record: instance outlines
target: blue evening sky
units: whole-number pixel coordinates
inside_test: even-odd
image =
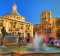
[[[60,0],[15,0],[16,6],[17,4],[17,9],[20,14],[26,18],[26,21],[30,22],[34,24],[39,24],[40,22],[40,13],[45,10],[49,10],[52,11],[52,17],[58,17],[59,19],[60,15]],[[0,16],[4,15],[12,11],[12,5],[14,4],[14,0],[0,0]]]

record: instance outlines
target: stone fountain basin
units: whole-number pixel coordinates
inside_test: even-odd
[[[17,52],[13,51],[9,51],[11,52],[2,52],[4,53],[0,52],[0,56],[13,56],[11,55],[16,56],[60,56],[60,52],[33,52],[23,51]]]
[[[24,56],[60,56],[60,52],[52,52],[54,53],[50,52],[31,52],[29,53],[25,53],[21,55]]]
[[[37,51],[39,52],[35,51],[29,51],[30,49],[28,51],[28,48],[24,46],[20,47],[17,46],[16,47],[18,47],[15,51],[15,48],[14,48],[15,46],[14,47],[12,47],[11,48],[13,48],[13,49],[11,49],[11,51],[9,46],[9,50],[7,49],[6,51],[4,47],[3,49],[5,50],[0,49],[3,51],[0,52],[0,56],[13,56],[11,55],[16,56],[60,56],[60,49],[59,51],[60,48],[57,49],[59,50],[55,50],[45,51]],[[52,49],[51,47],[50,49]],[[6,48],[7,48],[7,47],[6,46]],[[54,47],[53,46],[53,48],[54,48]],[[26,48],[27,48],[27,49],[26,50]],[[19,51],[19,49],[20,49],[20,50]]]

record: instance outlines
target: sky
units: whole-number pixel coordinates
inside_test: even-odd
[[[14,3],[14,1],[17,6],[17,11],[21,14],[19,15],[24,16],[27,22],[30,22],[34,24],[40,24],[40,18],[41,20],[40,16],[41,17],[40,15],[43,11],[48,10],[50,10],[52,13],[52,17],[58,17],[59,19],[60,15],[60,0],[0,0],[0,16],[2,16],[6,14],[7,14],[12,11],[12,6]]]

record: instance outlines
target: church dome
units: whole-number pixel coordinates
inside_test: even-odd
[[[7,14],[11,15],[14,15],[21,16],[17,11],[13,11]]]

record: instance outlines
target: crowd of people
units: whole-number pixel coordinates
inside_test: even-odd
[[[22,35],[22,34],[18,32],[17,36],[19,37],[19,44],[22,45],[30,43],[32,38],[31,36],[25,37],[20,35]]]
[[[32,42],[31,39],[32,41],[32,37],[28,36],[30,37],[27,37],[23,38],[25,37],[20,37],[19,40],[20,45],[24,45],[25,43],[25,45]]]
[[[48,38],[50,37],[46,37],[45,40],[45,42],[50,44],[54,44],[54,38],[52,37]]]
[[[45,37],[45,42],[51,44],[55,45],[60,46],[60,39],[59,38],[49,37],[47,37],[49,36]],[[30,36],[23,38],[25,37],[20,37],[21,32],[20,34],[18,31],[19,43],[22,44],[22,42],[27,43],[31,43],[33,40],[34,39]],[[6,31],[5,26],[4,28],[3,26],[1,30],[2,34],[4,40],[4,36],[5,38],[8,34]]]
[[[59,46],[60,48],[60,39],[58,38],[50,37],[46,37],[45,40],[46,43],[52,44],[56,46]]]

